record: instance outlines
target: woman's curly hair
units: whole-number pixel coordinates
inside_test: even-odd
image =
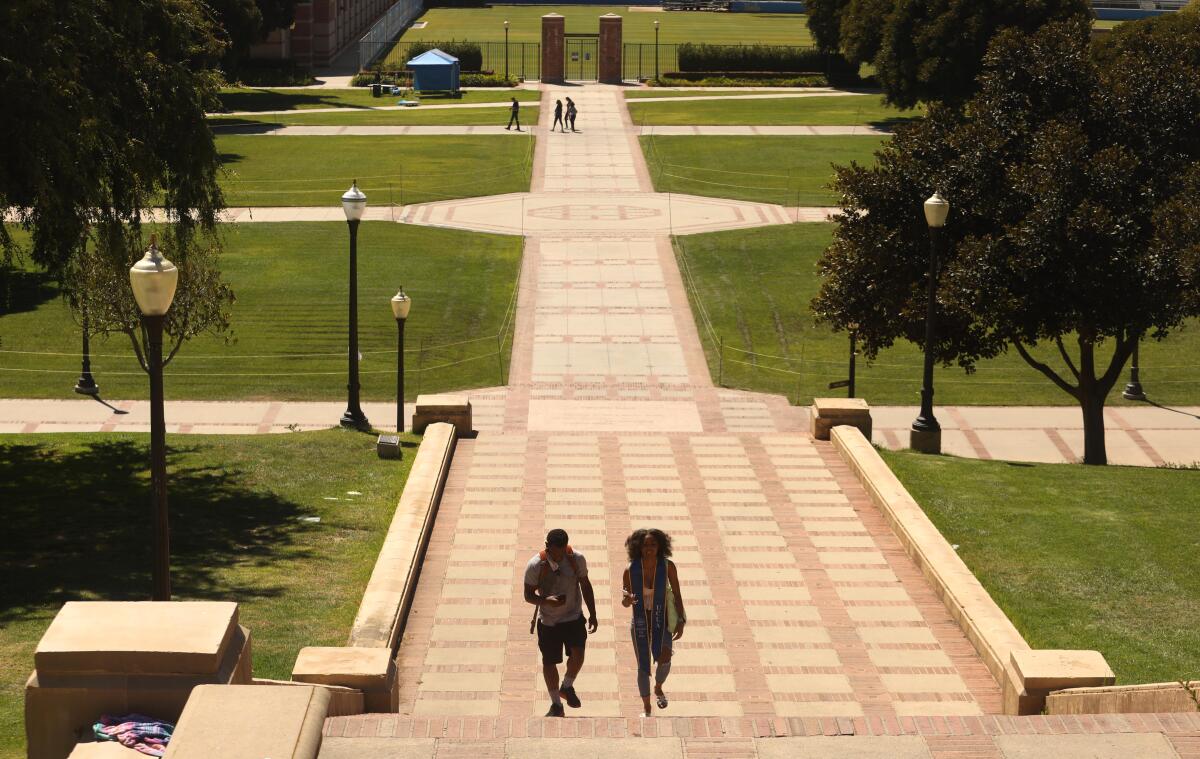
[[[658,555],[668,559],[672,554],[672,545],[670,536],[658,529],[639,529],[633,532],[627,539],[625,543],[629,559],[631,563],[640,559],[642,554],[643,545],[647,536],[653,536],[658,544]]]

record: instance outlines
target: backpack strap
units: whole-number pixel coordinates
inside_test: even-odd
[[[550,571],[548,552],[544,549],[538,553],[540,559],[539,570],[539,577],[538,582],[539,588]],[[577,586],[580,581],[577,562],[574,550],[570,545],[567,545],[565,551],[566,558],[576,579]],[[530,625],[530,635],[536,630],[536,625],[540,612],[540,607],[535,605],[533,614]]]

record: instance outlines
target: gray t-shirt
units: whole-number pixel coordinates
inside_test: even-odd
[[[544,605],[540,607],[541,623],[550,627],[563,622],[572,621],[582,616],[582,600],[576,577],[571,565],[571,559],[565,557],[556,572],[547,567],[543,577],[540,554],[535,554],[526,565],[524,583],[536,587],[542,597],[554,595],[565,597],[566,601],[562,606]],[[582,553],[575,552],[573,556],[580,577],[587,578],[587,563]]]

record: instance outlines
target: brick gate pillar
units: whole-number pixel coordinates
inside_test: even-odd
[[[565,18],[556,12],[542,16],[541,61],[541,81],[546,83],[559,84],[564,83],[564,61],[565,51],[564,46]]]
[[[618,84],[622,83],[622,17],[609,13],[600,17],[598,61],[598,79],[601,83]]]

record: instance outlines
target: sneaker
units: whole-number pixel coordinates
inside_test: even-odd
[[[544,715],[547,717],[565,717],[564,706],[561,704],[551,704],[549,711]]]
[[[567,686],[560,689],[559,694],[571,708],[581,708],[581,702],[573,686]]]

